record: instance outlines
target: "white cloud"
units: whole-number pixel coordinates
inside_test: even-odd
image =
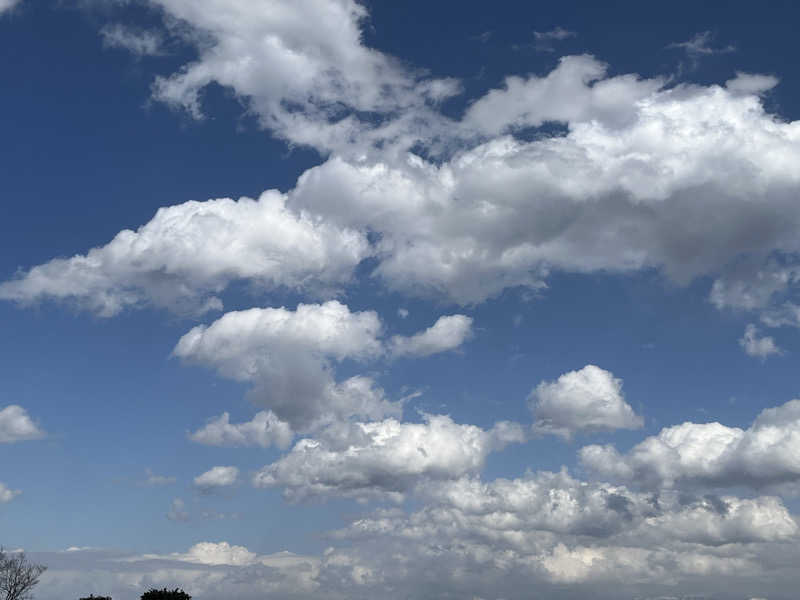
[[[13,490],[7,487],[4,483],[0,482],[0,503],[5,503],[9,502],[22,493],[20,490]]]
[[[44,433],[33,421],[28,414],[25,409],[17,405],[10,405],[0,410],[0,443],[12,443],[20,441],[38,439],[44,437]]]
[[[390,352],[395,356],[412,356],[423,357],[459,348],[472,334],[472,326],[473,320],[469,317],[462,315],[441,316],[433,326],[410,337],[396,335],[391,338],[390,345]]]
[[[228,313],[210,325],[196,327],[183,336],[175,347],[174,354],[188,362],[212,367],[222,376],[254,384],[249,397],[271,409],[279,420],[288,423],[294,430],[306,431],[333,421],[357,416],[370,419],[399,414],[400,405],[389,401],[370,378],[354,377],[342,382],[335,382],[333,375],[333,364],[348,359],[362,361],[383,356],[382,323],[373,311],[351,312],[348,307],[336,301],[330,301],[323,304],[301,304],[293,311],[283,308],[253,309]]]
[[[238,468],[231,466],[216,466],[211,469],[194,478],[194,486],[203,491],[209,491],[217,488],[230,486],[236,483],[239,473]]]
[[[346,429],[338,428],[325,432],[317,439],[308,438],[299,440],[290,453],[256,473],[252,482],[259,487],[283,487],[288,497],[297,500],[319,496],[341,496],[365,499],[372,497],[385,497],[398,500],[421,480],[446,480],[477,472],[482,468],[488,454],[510,443],[522,441],[524,437],[520,426],[503,422],[488,432],[471,425],[461,425],[442,415],[426,415],[424,423],[402,423],[394,419],[367,423],[357,423]]]
[[[192,201],[158,210],[152,220],[136,231],[123,230],[107,245],[68,259],[59,258],[21,273],[17,278],[0,284],[0,298],[26,304],[48,299],[72,302],[101,316],[112,316],[124,309],[152,305],[180,312],[200,313],[223,308],[216,295],[236,280],[248,280],[258,291],[282,287],[316,293],[335,290],[350,279],[353,268],[369,253],[365,235],[349,229],[336,228],[304,213],[296,213],[286,207],[284,196],[274,190],[262,194],[259,199]]]
[[[19,4],[20,0],[0,0],[0,15],[6,12],[11,10],[13,8],[18,4]]]
[[[781,354],[782,350],[777,346],[774,340],[771,336],[759,336],[758,328],[753,324],[747,324],[743,337],[739,340],[739,344],[747,355],[759,358],[764,359],[772,355]]]
[[[254,3],[249,0],[208,0],[201,5],[188,0],[155,0],[171,15],[204,34],[198,37],[199,58],[170,76],[157,79],[154,88],[155,97],[174,106],[184,108],[199,118],[203,113],[201,91],[212,82],[231,88],[260,119],[263,126],[294,143],[305,144],[328,150],[369,138],[375,126],[357,114],[369,113],[383,115],[401,113],[400,120],[405,122],[405,132],[391,122],[379,136],[384,139],[408,135],[410,126],[425,136],[425,125],[417,122],[429,113],[427,105],[454,93],[458,88],[454,81],[421,79],[398,61],[362,44],[361,24],[367,17],[367,9],[353,0],[297,0],[289,3],[272,0]]]
[[[190,520],[190,515],[186,509],[185,502],[180,498],[174,498],[171,504],[170,509],[166,515],[168,519],[172,521],[184,522]]]
[[[744,94],[762,94],[772,89],[779,83],[779,79],[773,75],[756,74],[737,72],[735,77],[725,82],[725,87],[732,92]]]
[[[238,424],[231,424],[229,413],[225,412],[217,418],[210,420],[204,427],[189,435],[191,440],[202,444],[218,446],[253,446],[268,447],[273,445],[283,449],[288,447],[294,435],[292,430],[288,423],[282,421],[271,411],[259,411],[251,421]]]
[[[725,426],[717,422],[701,424],[689,422],[663,429],[658,435],[646,438],[625,454],[621,454],[612,446],[589,445],[580,450],[580,461],[586,469],[602,477],[634,482],[647,487],[672,487],[678,485],[695,485],[709,487],[748,486],[758,488],[800,483],[800,400],[793,400],[781,406],[762,411],[747,430]]]
[[[121,24],[114,24],[103,27],[100,31],[104,46],[112,48],[118,48],[126,50],[137,56],[158,56],[165,53],[163,36],[157,32],[145,30],[137,30]]]
[[[625,400],[622,391],[622,381],[614,377],[612,373],[593,365],[588,365],[582,369],[562,374],[557,381],[540,383],[531,393],[528,400],[535,419],[533,426],[535,432],[558,435],[569,439],[578,432],[609,431],[620,429],[635,429],[643,427],[643,420]]]

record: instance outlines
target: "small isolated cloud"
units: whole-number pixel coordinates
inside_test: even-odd
[[[191,440],[201,444],[217,446],[258,446],[266,448],[274,445],[282,449],[288,448],[294,434],[289,424],[281,420],[271,411],[261,411],[255,415],[251,421],[237,424],[231,424],[229,412],[225,412],[217,418],[210,420],[204,427],[189,435]]]
[[[38,439],[44,437],[44,433],[31,419],[25,409],[17,405],[11,405],[0,410],[0,443],[12,443],[20,441]]]
[[[204,492],[208,492],[218,488],[230,486],[236,483],[239,473],[238,468],[233,466],[216,466],[208,471],[194,478],[194,484],[197,489]]]
[[[139,57],[146,56],[159,56],[165,54],[163,37],[159,32],[144,30],[138,30],[119,24],[114,24],[103,27],[100,31],[104,47],[124,49]]]
[[[176,498],[172,501],[170,509],[166,515],[169,520],[173,521],[184,522],[189,520],[190,516],[185,507],[185,503],[181,498]]]
[[[4,483],[0,482],[0,503],[6,503],[11,501],[17,496],[21,494],[21,490],[13,490],[7,487]]]
[[[167,485],[175,483],[176,479],[175,477],[169,476],[158,475],[154,473],[151,469],[147,468],[145,471],[146,475],[146,479],[144,480],[144,484],[150,486],[158,486]]]
[[[554,434],[569,439],[578,432],[609,431],[620,429],[636,429],[643,426],[643,418],[635,414],[631,406],[626,402],[622,393],[622,381],[614,377],[612,373],[593,365],[588,365],[582,369],[565,373],[553,382],[542,382],[531,392],[528,401],[535,418],[533,429],[538,433]]]
[[[689,57],[694,58],[704,55],[713,55],[733,52],[736,50],[734,46],[730,45],[722,47],[712,47],[713,35],[709,30],[695,34],[691,39],[684,42],[678,42],[667,45],[667,48],[684,50]]]
[[[403,319],[406,319],[409,315],[410,314],[408,310],[404,308],[399,308],[397,312],[398,316]]]
[[[554,42],[564,40],[569,38],[576,37],[577,33],[558,26],[546,32],[534,31],[535,49],[542,52],[552,52],[555,50],[554,46]]]
[[[741,72],[737,72],[736,77],[726,81],[725,88],[734,93],[738,93],[744,95],[761,95],[775,87],[781,81],[776,77],[771,75],[757,74],[753,74]]]
[[[777,346],[774,340],[771,336],[763,336],[759,337],[759,329],[752,323],[746,326],[743,336],[738,342],[746,354],[750,356],[759,358],[763,360],[772,355],[778,355],[782,354],[782,350]]]
[[[390,343],[392,356],[411,356],[422,357],[459,348],[472,334],[472,318],[462,315],[441,316],[433,326],[410,337],[400,336],[393,336]]]

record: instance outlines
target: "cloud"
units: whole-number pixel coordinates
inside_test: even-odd
[[[203,114],[201,93],[205,87],[213,83],[232,89],[260,120],[262,126],[293,143],[310,145],[327,151],[374,137],[385,139],[400,136],[425,135],[425,117],[432,113],[428,106],[456,92],[459,88],[455,80],[426,78],[407,69],[398,61],[363,45],[361,26],[368,16],[366,8],[353,0],[299,0],[289,3],[272,0],[256,3],[245,0],[208,0],[201,9],[187,0],[156,0],[169,17],[178,19],[190,28],[203,33],[197,40],[198,58],[168,77],[159,77],[154,84],[154,97],[200,118]],[[398,114],[406,128],[398,128],[395,122],[375,127],[375,121]]]
[[[20,0],[0,0],[0,16],[4,13],[9,11],[19,4]]]
[[[251,421],[238,424],[231,424],[229,420],[229,413],[225,412],[217,418],[210,420],[204,427],[189,435],[191,440],[202,444],[217,446],[253,446],[268,447],[273,445],[283,449],[288,447],[294,435],[292,430],[288,423],[282,421],[271,411],[259,411]]]
[[[0,504],[9,502],[22,493],[20,490],[13,490],[7,487],[4,483],[0,482]]]
[[[0,443],[12,443],[21,441],[38,439],[43,438],[45,434],[33,421],[28,414],[25,409],[17,405],[10,405],[0,410]]]
[[[239,473],[238,468],[231,466],[216,466],[211,469],[194,478],[194,486],[202,491],[210,491],[217,488],[230,486],[236,483]]]
[[[758,489],[800,483],[800,463],[796,457],[800,455],[800,400],[793,400],[783,405],[763,410],[747,430],[725,426],[717,422],[701,424],[689,422],[663,429],[658,435],[647,438],[622,455],[612,446],[589,445],[580,450],[580,460],[585,469],[601,477],[633,482],[648,488],[691,486],[718,488],[737,486],[748,486]]]
[[[121,24],[113,24],[102,27],[100,31],[104,47],[124,49],[137,56],[159,56],[165,53],[163,36],[157,32],[145,30],[137,30]]]
[[[392,336],[390,343],[390,353],[395,356],[409,356],[424,357],[459,348],[472,334],[472,326],[473,320],[469,317],[462,315],[441,316],[432,327],[410,337],[400,336]]]
[[[753,74],[742,72],[737,72],[735,77],[725,82],[725,87],[731,92],[749,95],[755,94],[762,95],[776,86],[779,82],[778,78],[771,75],[757,74]]]
[[[215,296],[233,282],[246,279],[256,290],[293,289],[316,293],[331,292],[350,280],[353,268],[369,253],[365,234],[348,229],[339,229],[302,213],[296,213],[286,207],[284,195],[270,190],[256,199],[194,201],[159,209],[151,221],[135,231],[123,230],[108,244],[68,259],[59,258],[21,273],[14,279],[0,284],[0,298],[26,304],[49,299],[71,302],[104,317],[116,315],[123,309],[152,305],[182,313],[201,313],[222,308],[222,302]]]
[[[701,55],[710,55],[730,53],[736,50],[735,46],[730,45],[723,47],[713,47],[710,45],[713,41],[713,35],[709,30],[695,34],[691,39],[684,42],[670,44],[666,48],[678,49],[682,49],[691,57],[695,58]]]
[[[294,311],[283,308],[253,309],[228,313],[210,325],[195,327],[181,338],[174,350],[174,354],[187,362],[212,367],[222,376],[254,384],[249,394],[252,400],[269,408],[279,420],[289,424],[295,431],[307,431],[329,422],[356,417],[375,419],[399,414],[400,405],[389,401],[370,378],[356,376],[342,382],[334,381],[333,364],[347,360],[362,361],[373,360],[383,355],[382,323],[374,311],[351,312],[348,307],[336,301],[330,301],[323,304],[299,304]]]
[[[425,423],[402,423],[394,419],[365,423],[357,423],[345,430],[338,428],[322,433],[321,437],[300,439],[287,455],[257,472],[252,481],[258,487],[283,487],[287,497],[293,500],[330,496],[340,496],[364,499],[375,497],[399,500],[421,480],[448,480],[480,471],[489,453],[510,443],[523,441],[524,436],[519,425],[502,423],[487,431],[471,425],[460,425],[443,415],[425,415]]]
[[[409,146],[398,142],[391,149],[333,153],[324,163],[305,172],[286,196],[270,191],[256,201],[217,200],[162,209],[140,232],[121,232],[111,244],[70,259],[55,259],[0,285],[0,297],[25,303],[59,297],[109,316],[128,306],[156,305],[193,312],[222,307],[218,296],[230,282],[242,280],[263,291],[283,287],[308,293],[346,288],[357,264],[371,256],[372,275],[392,291],[465,305],[478,304],[511,288],[545,289],[549,273],[631,273],[654,269],[681,286],[701,276],[724,281],[745,260],[755,272],[770,269],[780,255],[790,264],[800,252],[796,231],[800,223],[795,165],[800,158],[800,128],[765,111],[759,93],[746,93],[744,80],[731,88],[685,84],[666,88],[666,78],[644,79],[634,74],[607,77],[607,65],[589,55],[563,57],[555,69],[543,77],[511,78],[470,105],[462,120],[445,126],[447,154],[428,161],[405,151]],[[516,132],[549,123],[561,123],[564,132],[527,141],[513,137]],[[755,309],[766,315],[779,295],[757,291],[758,278],[745,285],[751,298],[769,305]],[[721,291],[724,282],[711,289],[715,305],[724,306],[732,296]],[[787,275],[785,294],[797,291],[796,279]],[[236,20],[250,10],[230,2]],[[788,321],[791,311],[773,316],[774,323]],[[775,287],[777,274],[763,278],[764,286]],[[262,236],[264,230],[281,232],[280,236]]]
[[[185,506],[185,502],[181,498],[176,498],[172,501],[170,509],[166,515],[168,520],[180,522],[185,522],[190,520],[190,516]]]
[[[546,32],[534,31],[535,47],[537,51],[544,52],[555,52],[554,42],[576,37],[577,33],[558,26]]]
[[[540,383],[529,395],[528,401],[535,418],[533,429],[537,433],[558,435],[570,440],[577,432],[610,431],[618,429],[637,429],[643,427],[643,419],[635,413],[631,406],[626,402],[622,393],[622,381],[614,377],[612,373],[593,365],[588,365],[581,369],[563,374],[556,381]]]
[[[739,344],[747,355],[759,358],[763,360],[772,355],[778,355],[782,354],[782,350],[777,346],[774,340],[771,336],[758,336],[758,328],[753,324],[747,324],[743,337],[739,340]]]
[[[152,486],[159,486],[174,484],[177,478],[170,476],[156,475],[151,469],[147,468],[146,471],[147,478],[144,482],[145,485]]]

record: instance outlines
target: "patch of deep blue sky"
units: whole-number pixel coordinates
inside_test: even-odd
[[[191,478],[213,465],[236,464],[246,473],[276,458],[275,450],[209,448],[190,443],[184,433],[228,409],[234,422],[249,419],[256,410],[243,398],[243,388],[202,369],[182,367],[168,356],[176,340],[195,323],[156,311],[131,312],[105,320],[49,304],[25,311],[0,303],[0,405],[22,404],[50,434],[46,441],[3,446],[3,480],[24,492],[24,501],[0,506],[0,527],[6,544],[48,549],[79,545],[173,551],[202,539],[228,539],[260,552],[317,550],[326,543],[314,533],[338,526],[341,513],[355,510],[351,502],[335,501],[305,510],[299,522],[275,491],[241,488],[221,496],[201,497],[190,490]],[[299,173],[323,160],[315,151],[288,147],[259,129],[231,94],[212,86],[203,97],[209,118],[199,123],[148,100],[153,76],[173,72],[193,55],[175,42],[165,56],[141,58],[103,47],[97,30],[110,20],[157,28],[159,19],[143,6],[27,1],[0,21],[0,168],[3,198],[0,222],[0,278],[8,280],[17,270],[106,243],[121,229],[143,225],[160,206],[215,197],[257,196],[264,188],[290,189]],[[530,469],[574,467],[576,449],[582,441],[613,441],[625,448],[661,427],[687,420],[718,419],[729,425],[747,425],[760,410],[800,395],[795,374],[796,331],[782,329],[773,334],[788,354],[762,362],[745,356],[737,344],[747,317],[715,310],[707,301],[707,280],[679,289],[664,283],[655,272],[628,277],[554,274],[538,299],[514,290],[477,307],[465,309],[401,297],[381,289],[366,277],[345,298],[352,310],[376,309],[394,333],[409,333],[428,326],[442,313],[465,312],[475,317],[476,337],[461,353],[370,366],[394,398],[414,389],[425,393],[409,403],[406,418],[415,419],[415,409],[449,413],[458,421],[488,426],[497,418],[530,421],[524,398],[537,382],[593,362],[624,379],[627,400],[647,418],[645,431],[586,437],[571,445],[548,437],[490,457],[486,476],[516,476]],[[788,120],[800,117],[800,68],[794,60],[799,7],[790,2],[648,3],[560,3],[558,7],[526,2],[408,2],[369,2],[370,16],[365,42],[435,75],[460,77],[466,92],[443,107],[452,115],[510,74],[547,73],[561,55],[588,52],[609,63],[611,74],[674,75],[677,82],[722,83],[738,70],[776,74],[782,81],[767,101],[770,108]],[[223,296],[228,310],[256,305],[294,306],[301,298],[278,293],[258,298],[235,286]],[[711,47],[735,46],[736,52],[691,57],[667,46],[712,31]],[[559,26],[578,34],[552,44],[552,53],[537,48],[532,34]],[[167,522],[164,516],[173,497],[183,497],[194,519],[186,523]],[[146,468],[179,478],[174,486],[150,488],[139,485]],[[202,511],[239,515],[239,519],[201,519]],[[401,305],[411,312],[405,321],[396,316]],[[354,365],[343,365],[341,375],[356,371]]]

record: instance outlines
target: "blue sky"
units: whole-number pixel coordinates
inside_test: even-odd
[[[796,589],[800,419],[795,360],[798,345],[800,70],[793,58],[797,7],[780,1],[759,12],[749,3],[560,3],[558,9],[529,3],[188,0],[0,1],[2,175],[5,211],[0,223],[0,376],[0,545],[23,549],[50,566],[36,592],[44,600],[96,593],[131,600],[149,586],[182,586],[196,598],[654,598],[785,599]]]

